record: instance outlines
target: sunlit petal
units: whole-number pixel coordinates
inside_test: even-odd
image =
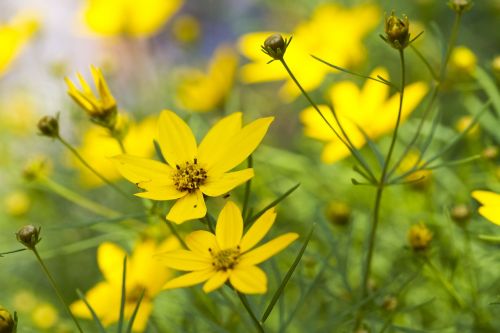
[[[163,289],[170,289],[184,287],[192,286],[200,283],[207,280],[213,276],[217,272],[211,268],[204,270],[200,271],[196,271],[182,275],[169,281],[164,285]]]
[[[184,192],[179,191],[173,186],[166,185],[160,187],[148,188],[147,186],[143,187],[149,191],[144,192],[140,192],[135,194],[137,196],[143,198],[155,200],[172,200],[180,198],[188,194]],[[142,184],[144,183],[139,183]]]
[[[271,208],[264,213],[250,228],[245,234],[242,239],[240,245],[241,252],[245,252],[254,247],[267,233],[273,224],[275,220],[276,216],[276,212],[275,208]]]
[[[101,244],[98,248],[97,253],[97,258],[98,264],[100,269],[107,281],[113,284],[120,285],[122,280],[123,262],[124,259],[127,254],[124,250],[115,244],[108,242],[106,242]]]
[[[495,224],[500,225],[500,206],[483,206],[479,208],[478,212],[484,217]]]
[[[185,241],[189,249],[199,255],[209,258],[211,258],[210,249],[216,252],[219,251],[219,247],[218,247],[215,235],[207,231],[203,230],[199,230],[191,233],[186,237]]]
[[[202,192],[198,190],[194,192],[186,195],[177,200],[173,207],[170,210],[166,218],[171,221],[178,224],[182,223],[186,221],[203,217],[206,215],[206,207]]]
[[[494,206],[499,207],[498,209],[500,210],[500,194],[495,193],[490,191],[482,191],[478,190],[472,192],[472,197],[478,201],[483,205],[488,206]]]
[[[224,284],[227,280],[229,277],[229,272],[227,271],[217,271],[211,278],[207,280],[203,287],[203,290],[207,293],[208,293],[218,288]]]
[[[196,271],[205,270],[211,266],[211,260],[207,257],[200,256],[199,254],[191,251],[185,250],[180,249],[175,251],[159,254],[157,256],[165,266],[178,270],[187,271]]]
[[[207,182],[200,187],[201,191],[206,195],[214,197],[222,195],[227,193],[239,185],[244,183],[253,177],[255,172],[250,168],[234,172],[225,173],[220,176],[216,178],[208,177]]]
[[[298,238],[298,234],[294,233],[288,233],[283,235],[279,236],[268,242],[246,253],[241,256],[240,265],[245,266],[258,264],[266,260],[282,250]]]
[[[240,210],[233,201],[228,201],[222,210],[218,218],[216,228],[216,238],[220,249],[227,249],[236,247],[240,242],[243,232],[243,221]]]
[[[154,160],[128,155],[121,155],[113,157],[119,172],[128,180],[144,188],[148,186],[148,183],[153,183],[157,186],[164,185],[173,185],[173,174],[174,170],[166,164]]]
[[[264,294],[267,290],[267,277],[264,271],[259,268],[255,266],[249,266],[241,267],[237,266],[231,273],[230,278],[231,285],[239,291],[246,294]]]

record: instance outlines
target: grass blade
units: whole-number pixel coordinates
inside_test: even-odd
[[[127,328],[126,333],[132,333],[132,328],[137,314],[142,301],[145,294],[145,289],[143,289],[141,293],[137,303],[132,314]]]
[[[106,331],[104,327],[98,317],[94,310],[91,306],[82,292],[78,289],[76,291],[80,299],[84,302],[91,314],[94,322],[95,322],[98,328],[98,332],[102,333],[106,333]]]
[[[253,223],[255,221],[269,209],[275,206],[280,202],[283,200],[296,190],[300,185],[300,183],[298,183],[288,190],[275,200],[273,201],[265,207],[259,212],[254,215],[250,218],[249,219],[245,225]]]
[[[121,293],[121,298],[120,309],[118,325],[117,332],[120,333],[122,332],[123,325],[124,319],[124,314],[126,298],[126,276],[127,260],[127,256],[125,256],[123,262],[122,284]]]

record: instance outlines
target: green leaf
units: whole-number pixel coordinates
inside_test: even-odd
[[[143,289],[141,293],[137,303],[131,316],[126,332],[128,333],[132,333],[132,328],[137,314],[142,301],[145,294],[145,289]]]
[[[315,228],[315,224],[313,224],[303,245],[296,257],[293,263],[286,274],[282,281],[280,285],[274,294],[269,304],[261,318],[261,322],[264,323],[272,311],[274,306],[281,296],[288,282],[293,274],[301,259],[305,251],[312,236],[313,232]]]
[[[157,156],[160,161],[167,164],[167,162],[163,155],[160,147],[158,142],[155,140],[153,140],[153,143],[155,151]]]
[[[269,209],[275,206],[287,197],[297,189],[300,185],[300,183],[298,183],[284,193],[279,197],[266,206],[260,211],[251,217],[245,224],[250,224],[257,220],[260,216],[261,216]]]
[[[97,326],[100,333],[106,333],[106,331],[103,325],[99,319],[97,315],[94,310],[89,303],[82,292],[78,289],[76,291],[79,297],[85,304],[90,312],[92,316],[93,320]]]
[[[126,280],[127,260],[127,256],[124,256],[123,263],[122,281],[121,292],[121,297],[120,308],[117,332],[120,333],[122,332],[123,325],[124,319],[124,315],[126,299]]]
[[[475,76],[478,82],[488,96],[491,101],[498,116],[500,117],[500,94],[494,81],[481,67],[477,67],[475,72]]]

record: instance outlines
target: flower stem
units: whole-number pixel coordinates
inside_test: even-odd
[[[248,205],[251,189],[251,184],[252,180],[251,179],[247,181],[245,188],[244,198],[243,203],[242,216],[244,221],[247,221],[248,218],[247,214],[248,210]],[[253,164],[253,159],[251,154],[248,158],[248,168],[252,168]]]
[[[61,302],[62,302],[67,312],[71,317],[75,324],[79,332],[83,333],[83,331],[78,322],[69,308],[58,288],[57,285],[54,280],[35,247],[32,248],[33,252],[35,255],[44,272],[53,288]]]
[[[258,331],[258,332],[263,333],[265,332],[260,321],[257,318],[253,312],[247,299],[245,295],[237,291],[236,292],[237,294],[242,303],[246,310],[249,314]]]

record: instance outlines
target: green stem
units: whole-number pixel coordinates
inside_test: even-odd
[[[63,304],[67,312],[71,317],[75,324],[79,332],[83,333],[83,331],[78,322],[69,308],[58,288],[48,269],[47,268],[35,247],[31,248],[37,259],[49,281],[56,293],[58,297]]]
[[[257,329],[258,332],[263,333],[265,332],[260,321],[257,318],[253,312],[247,299],[245,295],[237,291],[236,292],[243,305],[250,316]]]
[[[455,45],[461,20],[462,14],[461,12],[456,12],[455,18],[452,29],[449,41],[448,42],[447,48],[444,59],[441,69],[440,74],[440,82],[443,82],[446,75],[446,71],[447,65],[451,55],[453,49]]]
[[[464,308],[465,307],[465,303],[458,293],[454,287],[442,274],[434,265],[427,256],[424,256],[424,261],[434,274],[446,290],[449,293],[459,306],[460,308]]]
[[[248,217],[247,215],[248,209],[248,205],[251,189],[251,184],[252,180],[251,179],[246,183],[245,190],[243,203],[242,216],[244,221],[246,221]],[[253,160],[251,154],[248,158],[248,168],[252,168],[253,164]]]
[[[88,169],[96,176],[123,196],[130,200],[130,195],[125,192],[101,174],[87,162],[75,148],[60,136],[57,136],[57,138],[75,157]]]
[[[188,249],[187,245],[182,238],[176,229],[173,225],[172,222],[168,221],[165,217],[161,216],[159,216],[165,223],[169,229],[183,247],[183,248]]]

